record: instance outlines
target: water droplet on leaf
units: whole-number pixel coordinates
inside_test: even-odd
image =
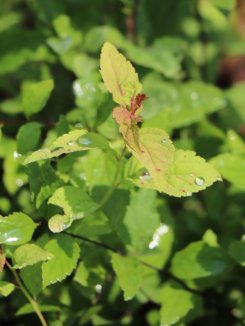
[[[147,172],[145,172],[141,174],[139,178],[140,178],[141,181],[148,181],[152,179],[151,175]]]
[[[197,177],[195,180],[195,184],[198,186],[203,186],[205,183],[205,179],[202,177]]]
[[[90,138],[85,136],[86,137],[80,137],[78,140],[78,144],[84,146],[86,146],[91,145],[92,141]]]

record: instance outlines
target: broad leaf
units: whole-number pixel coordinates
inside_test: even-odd
[[[118,226],[118,233],[122,240],[126,245],[129,250],[137,254],[142,254],[147,250],[150,243],[152,239],[154,233],[160,223],[160,218],[156,211],[156,194],[153,190],[145,189],[140,189],[138,192],[132,193],[130,202],[123,220]]]
[[[29,122],[31,123],[27,123],[20,128],[17,135],[17,152],[21,154],[25,154],[30,151],[34,150],[37,146],[41,135],[41,126],[39,123],[33,122]]]
[[[197,242],[193,242],[186,247],[175,254],[173,258],[172,263],[171,269],[174,275],[182,279],[188,280],[195,279],[217,275],[222,274],[229,271],[233,265],[231,260],[222,248],[208,245],[205,241],[199,241]]]
[[[35,297],[42,291],[42,278],[41,261],[40,263],[36,263],[38,264],[28,266],[20,270],[20,276],[29,292]]]
[[[12,246],[23,244],[31,240],[33,232],[37,226],[37,224],[32,221],[32,219],[25,214],[23,213],[17,212],[5,217],[0,217],[0,243],[6,244],[9,245],[14,245]]]
[[[44,262],[42,266],[42,270],[43,288],[51,284],[62,281],[64,279],[73,271],[77,264],[78,259],[80,254],[80,250],[79,246],[73,239],[68,236],[64,235],[58,235],[53,239],[48,242],[45,246],[45,248],[48,252],[52,253],[54,257],[48,262]]]
[[[25,115],[28,117],[34,114],[39,112],[43,109],[47,102],[54,87],[54,83],[53,80],[47,80],[45,81],[37,82],[35,83],[31,82],[27,82],[22,85],[22,103],[24,110]]]
[[[214,168],[202,158],[196,155],[195,152],[190,151],[176,150],[173,145],[168,136],[163,130],[157,129],[146,129],[144,128],[139,131],[138,141],[140,150],[138,147],[131,139],[130,133],[126,131],[124,134],[129,151],[138,159],[146,170],[142,172],[134,182],[141,187],[152,188],[176,197],[189,196],[193,193],[200,191],[213,184],[215,181],[220,180],[220,176]]]
[[[101,70],[100,71],[106,87],[111,94],[112,92],[113,100],[122,106],[130,105],[131,98],[139,93],[140,93],[142,87],[138,80],[138,76],[135,70],[130,62],[126,60],[124,56],[118,52],[114,46],[107,41],[103,46],[101,53],[100,66]]]
[[[16,269],[21,269],[29,265],[33,265],[41,261],[45,261],[49,260],[53,258],[52,254],[44,250],[38,246],[34,244],[26,244],[19,247],[14,251],[13,256],[14,266],[12,266]]]
[[[211,160],[211,162],[217,169],[221,174],[221,175],[235,186],[240,189],[245,190],[244,166],[245,164],[245,156],[237,154],[225,153],[226,154],[221,154],[215,157]]]
[[[167,326],[175,324],[179,322],[191,312],[196,308],[200,308],[201,304],[200,298],[199,298],[194,294],[189,291],[183,289],[173,283],[167,283],[162,290],[161,296],[162,306],[160,312],[160,320],[162,326]]]
[[[140,285],[142,281],[142,265],[133,258],[131,257],[124,257],[118,254],[112,254],[112,258],[111,260],[113,268],[118,278],[119,283],[124,293],[124,298],[125,300],[129,300],[133,298],[137,293],[139,290]]]

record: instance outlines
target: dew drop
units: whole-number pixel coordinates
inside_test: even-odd
[[[102,291],[102,285],[100,284],[96,284],[95,287],[96,292],[100,294]]]
[[[141,181],[148,181],[152,179],[151,175],[147,172],[144,172],[144,173],[139,176],[141,177],[139,177]]]
[[[17,180],[16,178],[16,184],[18,187],[22,187],[24,183],[22,179],[18,178]]]
[[[75,144],[76,143],[71,141],[66,144],[69,146],[74,146]]]
[[[78,140],[78,144],[81,145],[85,146],[90,145],[91,145],[92,141],[89,137],[80,137]]]
[[[21,154],[16,151],[14,151],[13,154],[14,159],[16,159],[22,156]]]
[[[198,186],[203,186],[205,183],[205,179],[204,178],[199,176],[199,178],[198,176],[195,180],[195,184]]]

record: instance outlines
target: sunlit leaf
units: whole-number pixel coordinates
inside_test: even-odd
[[[46,250],[55,256],[49,261],[43,263],[42,267],[42,271],[43,287],[45,287],[51,284],[62,281],[64,279],[73,271],[76,266],[79,257],[80,251],[79,245],[71,238],[65,235],[59,235],[53,239],[48,242],[45,246],[45,250]]]
[[[26,244],[19,247],[14,251],[13,256],[14,266],[12,266],[16,269],[21,269],[29,265],[33,265],[41,261],[44,261],[52,259],[53,255],[50,253],[44,250],[38,246],[34,244]]]
[[[14,291],[15,287],[15,285],[11,283],[4,281],[0,281],[0,295],[4,296],[5,297],[6,297]]]
[[[106,87],[108,91],[112,93],[114,101],[123,106],[130,105],[131,98],[139,93],[140,93],[142,87],[138,80],[138,76],[135,70],[130,62],[126,60],[124,56],[118,52],[114,46],[107,41],[103,46],[101,53],[100,66],[101,70],[100,71]]]
[[[6,217],[0,217],[0,243],[6,244],[9,245],[14,245],[12,246],[23,244],[29,241],[31,238],[34,231],[37,226],[37,224],[32,221],[32,219],[25,214],[20,212],[16,212]]]

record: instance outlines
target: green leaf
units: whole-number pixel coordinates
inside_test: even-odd
[[[12,266],[16,269],[21,269],[29,265],[33,265],[41,261],[44,261],[49,260],[53,258],[52,254],[44,250],[38,246],[34,244],[26,244],[19,247],[14,251],[13,256],[14,266]]]
[[[200,299],[195,295],[189,291],[183,289],[173,283],[167,283],[162,290],[161,295],[162,306],[160,312],[160,320],[162,326],[167,326],[175,324],[182,320],[183,318],[188,316],[197,306],[198,309],[201,305]]]
[[[74,130],[57,138],[51,145],[49,148],[44,148],[34,152],[28,156],[25,160],[23,164],[29,164],[40,160],[44,160],[61,156],[61,155],[90,149],[94,149],[99,148],[103,149],[108,147],[108,143],[106,139],[102,136],[94,133],[89,133],[83,129],[78,130]]]
[[[100,62],[100,71],[106,87],[109,92],[113,94],[113,100],[122,106],[130,105],[131,98],[140,92],[143,86],[139,83],[138,76],[130,62],[126,60],[124,56],[118,52],[114,46],[107,41],[102,48]]]
[[[29,182],[31,195],[31,199],[36,203],[36,208],[40,208],[45,201],[54,193],[54,191],[64,185],[64,181],[60,179],[58,175],[54,169],[50,166],[49,162],[41,162],[37,163],[34,163],[27,166],[27,171]]]
[[[73,220],[72,219],[72,218],[66,215],[64,215],[56,214],[49,219],[48,224],[50,230],[54,233],[58,233],[63,231],[71,226]]]
[[[144,104],[142,115],[145,120],[145,127],[156,127],[152,124],[161,123],[161,128],[168,129],[178,128],[189,125],[193,123],[201,121],[205,116],[220,110],[227,106],[223,92],[218,88],[210,84],[199,81],[191,81],[183,83],[174,83],[164,82],[155,74],[149,74],[143,79],[144,90],[149,98]]]
[[[37,263],[37,264],[29,266],[26,267],[20,270],[20,276],[29,292],[35,297],[42,291],[42,276],[41,263]]]
[[[4,296],[5,297],[6,297],[14,291],[15,287],[15,285],[11,283],[3,281],[0,281],[0,295]]]
[[[139,142],[140,150],[131,142],[131,138],[128,142],[128,149],[142,164],[146,170],[137,177],[139,178],[133,180],[139,187],[152,188],[176,197],[189,196],[193,193],[202,190],[211,185],[216,181],[221,179],[218,173],[211,164],[207,163],[202,157],[196,156],[195,152],[190,151],[176,150],[173,145],[168,136],[163,130],[157,129],[150,129],[142,128],[139,133]]]
[[[239,116],[240,123],[245,120],[245,109],[244,111],[245,103],[244,95],[245,89],[245,82],[239,82],[241,83],[237,83],[233,86],[227,90],[226,94],[232,105],[232,106],[235,110]]]
[[[47,102],[54,87],[54,83],[53,80],[45,80],[47,81],[35,82],[25,82],[22,86],[22,103],[24,110],[25,115],[28,117],[39,112],[43,109]]]
[[[32,221],[32,219],[25,214],[23,213],[17,212],[5,217],[0,217],[0,243],[16,246],[17,245],[23,244],[31,240],[33,232],[37,226],[37,224]]]
[[[139,47],[131,45],[127,47],[127,52],[132,61],[140,65],[153,69],[158,72],[163,73],[166,77],[171,78],[179,78],[181,74],[181,64],[183,57],[183,42],[180,38],[168,37],[164,37],[156,39],[152,46],[143,49]]]
[[[25,304],[16,312],[16,316],[19,316],[27,314],[36,313],[31,304]],[[52,305],[41,305],[39,304],[38,306],[40,311],[43,312],[58,312],[62,309],[58,306]]]
[[[140,189],[138,192],[132,193],[130,203],[128,207],[124,218],[120,227],[119,225],[118,233],[122,240],[126,245],[128,250],[134,253],[138,254],[142,254],[147,250],[152,238],[155,231],[158,227],[160,223],[160,218],[156,211],[156,195],[155,191],[147,189]]]
[[[230,149],[233,153],[241,154],[245,154],[245,143],[241,137],[234,131],[233,130],[229,130],[227,133],[227,143]]]
[[[118,168],[118,162],[115,155],[112,151],[94,150],[95,151],[90,151],[87,155],[82,157],[79,161],[79,168],[81,167],[84,172],[86,179],[86,184],[91,188],[101,186],[108,186],[112,185]]]
[[[237,154],[225,153],[226,154],[221,154],[211,159],[210,163],[215,166],[222,176],[223,177],[230,182],[235,186],[240,189],[245,190],[245,181],[244,174],[245,156]]]
[[[38,123],[34,122],[30,122],[23,125],[19,130],[17,136],[17,152],[21,154],[24,154],[35,149],[37,147],[41,134],[41,125]]]
[[[137,293],[139,290],[140,285],[142,281],[142,265],[133,258],[131,257],[124,257],[118,254],[112,254],[112,258],[111,260],[113,268],[118,278],[119,283],[124,293],[124,298],[125,300],[129,300],[133,298]]]
[[[62,218],[57,216],[57,215],[52,218],[49,222],[49,226],[51,226],[51,230],[55,223],[55,229],[57,233],[59,229],[64,230],[62,226],[64,223],[66,228],[70,226],[72,221],[77,219],[81,219],[87,214],[94,211],[97,206],[95,202],[91,199],[83,189],[78,188],[71,186],[66,186],[58,189],[54,192],[53,196],[49,199],[48,203],[61,207],[64,211],[65,216]],[[57,225],[62,225],[60,227]]]
[[[245,267],[245,241],[233,241],[230,246],[229,249],[229,254],[240,264]]]
[[[123,35],[119,32],[119,30],[113,27],[108,25],[103,25],[105,26],[97,26],[93,27],[93,26],[90,28],[85,36],[84,45],[85,49],[90,52],[94,53],[99,52],[100,48],[102,47],[104,42],[108,41],[114,44],[118,47],[121,47],[125,44],[126,40]]]
[[[48,262],[44,262],[42,266],[42,270],[43,288],[51,284],[62,281],[64,279],[74,270],[77,264],[78,258],[79,260],[80,250],[79,246],[71,237],[64,235],[59,235],[52,239],[45,245],[45,249],[49,252],[55,256]]]
[[[173,257],[171,269],[174,275],[179,278],[187,280],[195,279],[217,275],[219,275],[229,271],[233,264],[229,257],[222,248],[208,245],[205,241],[199,241],[197,242],[193,242],[183,249],[177,252]]]

